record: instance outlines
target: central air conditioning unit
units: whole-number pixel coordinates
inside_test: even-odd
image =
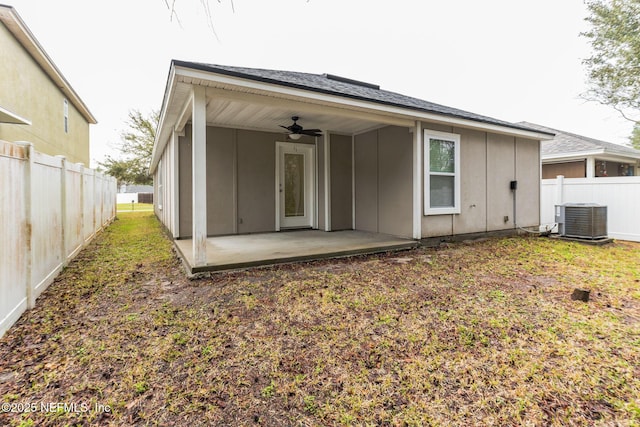
[[[558,225],[559,235],[561,236],[586,239],[596,239],[607,238],[607,207],[593,203],[568,203],[561,205],[555,205],[555,221]]]

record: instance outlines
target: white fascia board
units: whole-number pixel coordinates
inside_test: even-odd
[[[542,164],[551,164],[584,160],[588,158],[592,158],[596,160],[610,161],[624,163],[636,163],[640,160],[640,156],[636,157],[632,155],[630,156],[609,153],[604,150],[598,150],[596,151],[592,151],[575,154],[576,153],[569,154],[546,156],[542,158]]]
[[[604,154],[604,150],[600,149],[601,150],[593,150],[589,151],[577,152],[558,153],[547,155],[541,155],[541,159],[543,163],[547,160],[551,160],[555,161],[562,160],[567,160],[567,161],[583,159],[590,156],[600,155]]]
[[[67,98],[71,101],[74,106],[87,121],[89,124],[96,124],[97,121],[82,100],[62,74],[55,64],[45,51],[32,33],[13,7],[9,6],[0,5],[0,20],[14,36],[23,47],[42,68],[52,81]]]
[[[299,89],[281,85],[225,75],[207,71],[203,71],[181,66],[175,66],[176,74],[182,76],[210,82],[210,86],[223,85],[230,85],[265,92],[277,93],[285,96],[310,99],[341,106],[368,110],[378,113],[385,113],[411,120],[424,120],[468,128],[538,140],[548,140],[554,138],[550,135],[534,131],[523,130],[466,119],[453,117],[442,114],[424,112],[407,108],[393,106],[367,101],[316,92],[311,89]]]
[[[0,106],[0,123],[20,124],[23,125],[32,125],[31,121],[16,114]]]
[[[168,142],[173,130],[173,124],[167,124],[167,106],[170,105],[173,97],[176,80],[174,67],[171,67],[168,78],[160,114],[156,135],[152,152],[152,157],[149,169],[150,174],[154,173],[160,158]]]

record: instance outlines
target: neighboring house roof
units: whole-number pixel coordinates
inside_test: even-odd
[[[11,6],[0,4],[0,20],[40,66],[54,83],[64,94],[86,120],[91,124],[96,124],[97,122],[95,118],[81,99],[68,82],[20,17],[14,8]]]
[[[551,132],[556,134],[555,139],[542,142],[541,153],[542,160],[549,159],[555,159],[563,157],[573,157],[581,155],[609,155],[627,157],[635,159],[640,159],[640,151],[633,148],[567,132],[528,122],[520,122],[521,125],[531,128],[546,132]]]
[[[151,193],[154,191],[154,187],[151,185],[124,185],[122,186],[121,187],[121,193]]]
[[[526,126],[492,118],[396,93],[380,89],[379,86],[329,74],[313,74],[309,73],[249,68],[173,60],[175,65],[269,83],[317,92],[393,106],[471,120],[516,129],[528,131],[533,130]],[[544,131],[542,133],[554,134]]]

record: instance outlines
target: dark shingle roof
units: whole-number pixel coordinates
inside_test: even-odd
[[[521,122],[518,124],[534,129],[545,132],[551,132],[557,134],[553,140],[543,141],[541,149],[542,157],[560,154],[567,154],[597,151],[602,149],[605,153],[640,158],[640,151],[632,148],[571,133],[527,122]]]
[[[380,89],[375,85],[364,83],[359,83],[353,80],[330,75],[239,67],[173,60],[174,65],[263,82],[321,93],[393,106],[424,112],[438,114],[521,130],[541,133],[538,129],[533,129],[521,124],[517,124],[457,109],[396,93]]]

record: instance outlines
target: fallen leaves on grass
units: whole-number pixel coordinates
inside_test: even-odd
[[[627,243],[593,247],[547,239],[519,238],[494,239],[437,249],[420,249],[393,255],[364,256],[217,274],[206,280],[186,280],[156,220],[150,214],[124,214],[64,271],[38,302],[0,341],[0,395],[6,403],[49,402],[86,403],[91,410],[0,414],[0,422],[11,425],[367,425],[579,425],[640,423],[640,245]],[[570,292],[577,286],[592,290],[589,304],[571,300]]]

